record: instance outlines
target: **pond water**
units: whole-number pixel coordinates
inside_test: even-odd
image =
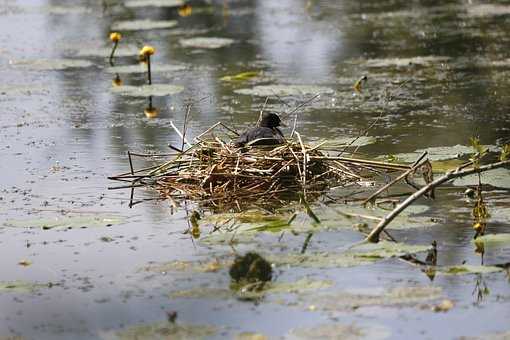
[[[187,103],[194,101],[188,135],[193,137],[220,120],[240,130],[255,122],[268,94],[267,110],[288,112],[320,91],[322,95],[300,109],[297,128],[306,140],[354,138],[380,116],[368,133],[376,143],[360,147],[361,156],[369,158],[412,153],[417,150],[469,144],[469,137],[479,136],[482,143],[495,149],[510,141],[510,53],[510,6],[506,2],[448,1],[411,2],[407,1],[232,1],[192,2],[192,15],[180,16],[175,1],[25,1],[7,0],[0,3],[0,146],[2,179],[0,189],[0,339],[177,338],[348,338],[453,338],[510,332],[510,278],[508,270],[486,272],[473,238],[471,210],[475,201],[464,198],[465,183],[438,191],[436,200],[419,199],[419,223],[403,219],[390,226],[393,237],[406,244],[427,246],[437,240],[439,267],[468,265],[480,272],[454,276],[438,271],[432,281],[420,268],[394,257],[362,262],[343,259],[341,253],[364,236],[353,229],[354,221],[343,219],[322,203],[313,206],[323,224],[314,226],[303,212],[298,217],[295,232],[239,235],[235,248],[208,234],[207,221],[198,240],[183,232],[189,227],[185,207],[173,211],[168,201],[149,201],[129,208],[129,190],[108,190],[110,175],[129,171],[126,152],[169,152],[168,144],[181,144],[169,122],[182,127]],[[255,302],[239,299],[229,289],[228,265],[236,253],[257,250],[275,262],[274,290]],[[510,233],[510,169],[501,170],[497,184],[486,187],[485,198],[491,213],[487,233]],[[163,86],[151,103],[160,110],[158,117],[146,118],[147,93],[118,92],[114,83],[118,74],[124,86],[144,86],[147,76],[137,64],[138,49],[146,43],[154,46],[152,82]],[[510,241],[485,243],[484,265],[510,263]],[[108,62],[111,45],[108,37],[113,26],[123,30],[113,69]],[[311,258],[295,261],[310,230],[315,231],[306,251]],[[352,85],[364,74],[368,77],[361,93],[354,93]],[[153,198],[157,193],[137,188],[136,199]],[[433,309],[446,299],[454,306],[440,313]],[[166,320],[173,312],[178,313],[175,325]],[[386,92],[394,96],[388,104],[382,100]],[[232,77],[243,72],[256,72],[247,77]],[[135,159],[136,168],[147,162]]]

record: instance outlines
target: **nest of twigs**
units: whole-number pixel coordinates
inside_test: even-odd
[[[176,202],[180,200],[191,200],[203,206],[225,210],[232,208],[241,209],[254,205],[272,205],[287,202],[298,197],[309,199],[317,196],[333,187],[355,185],[383,172],[403,171],[409,169],[409,166],[345,157],[345,147],[336,151],[326,150],[325,143],[314,145],[306,145],[296,131],[294,139],[284,144],[273,146],[249,146],[238,148],[212,134],[213,130],[220,125],[226,127],[223,123],[218,123],[195,139],[193,144],[186,142],[188,148],[183,151],[170,155],[171,159],[161,164],[135,171],[132,166],[131,156],[140,156],[147,157],[155,155],[128,153],[132,172],[110,177],[115,180],[130,181],[130,185],[116,188],[132,188],[142,186],[152,187],[159,192],[159,198],[168,199],[177,206]]]

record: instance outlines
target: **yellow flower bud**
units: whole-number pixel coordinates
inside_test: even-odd
[[[159,115],[159,111],[158,109],[153,107],[152,108],[146,107],[144,111],[146,117],[149,118],[155,118]]]
[[[179,16],[184,17],[190,16],[192,13],[192,8],[190,5],[186,4],[179,7],[178,12]]]
[[[110,35],[110,40],[113,42],[119,42],[121,40],[122,36],[120,33],[116,32],[112,32]]]
[[[153,55],[155,52],[155,48],[151,46],[147,45],[141,49],[139,54],[145,56],[145,57]]]

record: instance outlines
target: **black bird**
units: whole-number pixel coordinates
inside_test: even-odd
[[[282,125],[280,118],[277,114],[273,113],[264,113],[261,118],[260,125],[242,133],[234,143],[236,147],[241,147],[251,142],[256,141],[250,145],[272,145],[281,144],[285,142],[283,134],[279,128],[277,127]]]

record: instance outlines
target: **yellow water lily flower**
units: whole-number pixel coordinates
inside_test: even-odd
[[[154,52],[156,51],[154,47],[147,45],[140,50],[140,56],[142,56],[142,55],[146,57],[150,56],[156,53]]]
[[[186,4],[178,8],[178,12],[179,16],[184,17],[190,16],[192,13],[192,8],[190,5]]]
[[[110,35],[110,40],[115,43],[117,43],[122,39],[122,35],[120,33],[116,32],[112,32]]]
[[[146,107],[144,111],[146,117],[149,118],[156,118],[159,114],[159,110],[157,108],[151,107]]]

